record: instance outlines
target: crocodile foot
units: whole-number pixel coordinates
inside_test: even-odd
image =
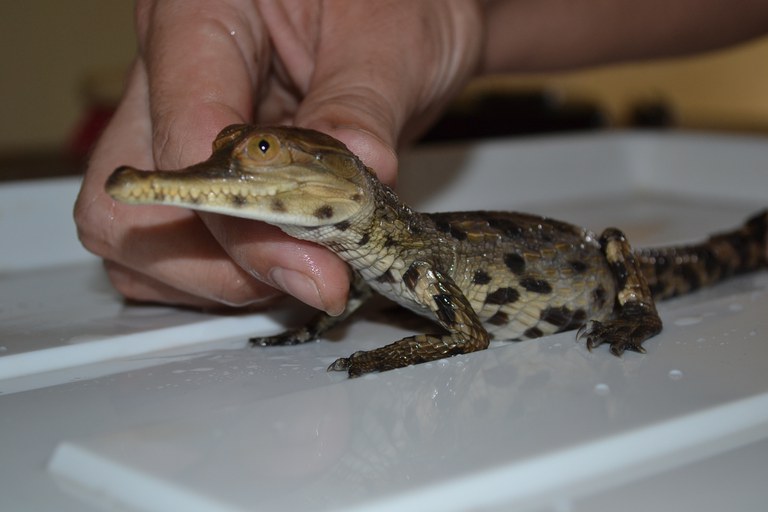
[[[586,346],[590,350],[604,344],[609,344],[611,353],[619,357],[628,350],[640,353],[647,352],[641,344],[661,331],[661,322],[656,314],[642,314],[640,315],[623,315],[618,318],[605,321],[592,321],[587,325],[581,328],[577,335],[579,339],[586,338]]]
[[[317,332],[305,327],[292,329],[276,335],[261,337],[253,337],[249,339],[250,346],[268,346],[295,345],[317,340]]]

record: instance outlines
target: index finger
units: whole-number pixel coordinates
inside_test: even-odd
[[[209,157],[211,142],[225,125],[250,120],[261,77],[269,70],[271,47],[253,3],[246,0],[159,0],[150,11],[139,11],[139,33],[146,33],[144,51],[147,62],[155,162],[159,168],[179,169]],[[200,218],[230,257],[251,275],[294,296],[311,305],[335,314],[343,310],[348,278],[346,266],[326,249],[292,239],[261,224],[201,213]]]
[[[137,8],[137,25],[144,59],[147,63],[155,163],[161,168],[179,168],[204,159],[210,154],[211,141],[224,126],[250,120],[253,104],[253,94],[257,87],[260,68],[266,64],[266,45],[257,32],[260,25],[251,2],[242,0],[222,1],[200,0],[160,0],[148,7],[145,3]]]

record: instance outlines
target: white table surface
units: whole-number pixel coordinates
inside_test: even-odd
[[[259,510],[544,510],[549,511],[764,510],[768,491],[768,272],[755,273],[658,306],[666,329],[646,345],[648,353],[615,358],[602,348],[589,353],[569,332],[521,343],[495,342],[488,351],[351,380],[324,370],[334,358],[380,345],[418,330],[420,325],[380,304],[320,342],[296,347],[248,348],[247,336],[274,332],[301,319],[307,310],[293,304],[261,314],[220,316],[155,306],[126,306],[110,287],[97,260],[79,248],[70,214],[78,182],[67,179],[0,185],[0,510],[181,510],[232,511]],[[682,133],[617,133],[537,138],[425,149],[403,157],[400,187],[409,203],[423,210],[514,209],[545,214],[594,228],[620,226],[637,246],[694,240],[741,223],[750,212],[768,206],[768,140]]]

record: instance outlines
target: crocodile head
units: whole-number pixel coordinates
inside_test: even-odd
[[[348,221],[371,207],[375,179],[372,172],[338,140],[316,131],[294,127],[256,127],[245,125],[233,125],[222,130],[213,143],[213,152],[209,159],[179,171],[143,171],[125,166],[114,171],[106,182],[106,192],[115,199],[128,204],[172,205],[263,221],[280,226],[300,226],[313,228]]]

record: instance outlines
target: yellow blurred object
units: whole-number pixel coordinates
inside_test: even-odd
[[[676,125],[682,128],[768,132],[768,38],[763,38],[748,44],[700,56],[604,67],[595,69],[553,74],[521,76],[493,76],[477,79],[466,92],[471,95],[489,89],[529,90],[533,88],[542,88],[562,96],[565,100],[574,99],[595,102],[605,113],[613,126],[626,126],[632,109],[635,104],[662,101],[668,104],[674,113]]]

